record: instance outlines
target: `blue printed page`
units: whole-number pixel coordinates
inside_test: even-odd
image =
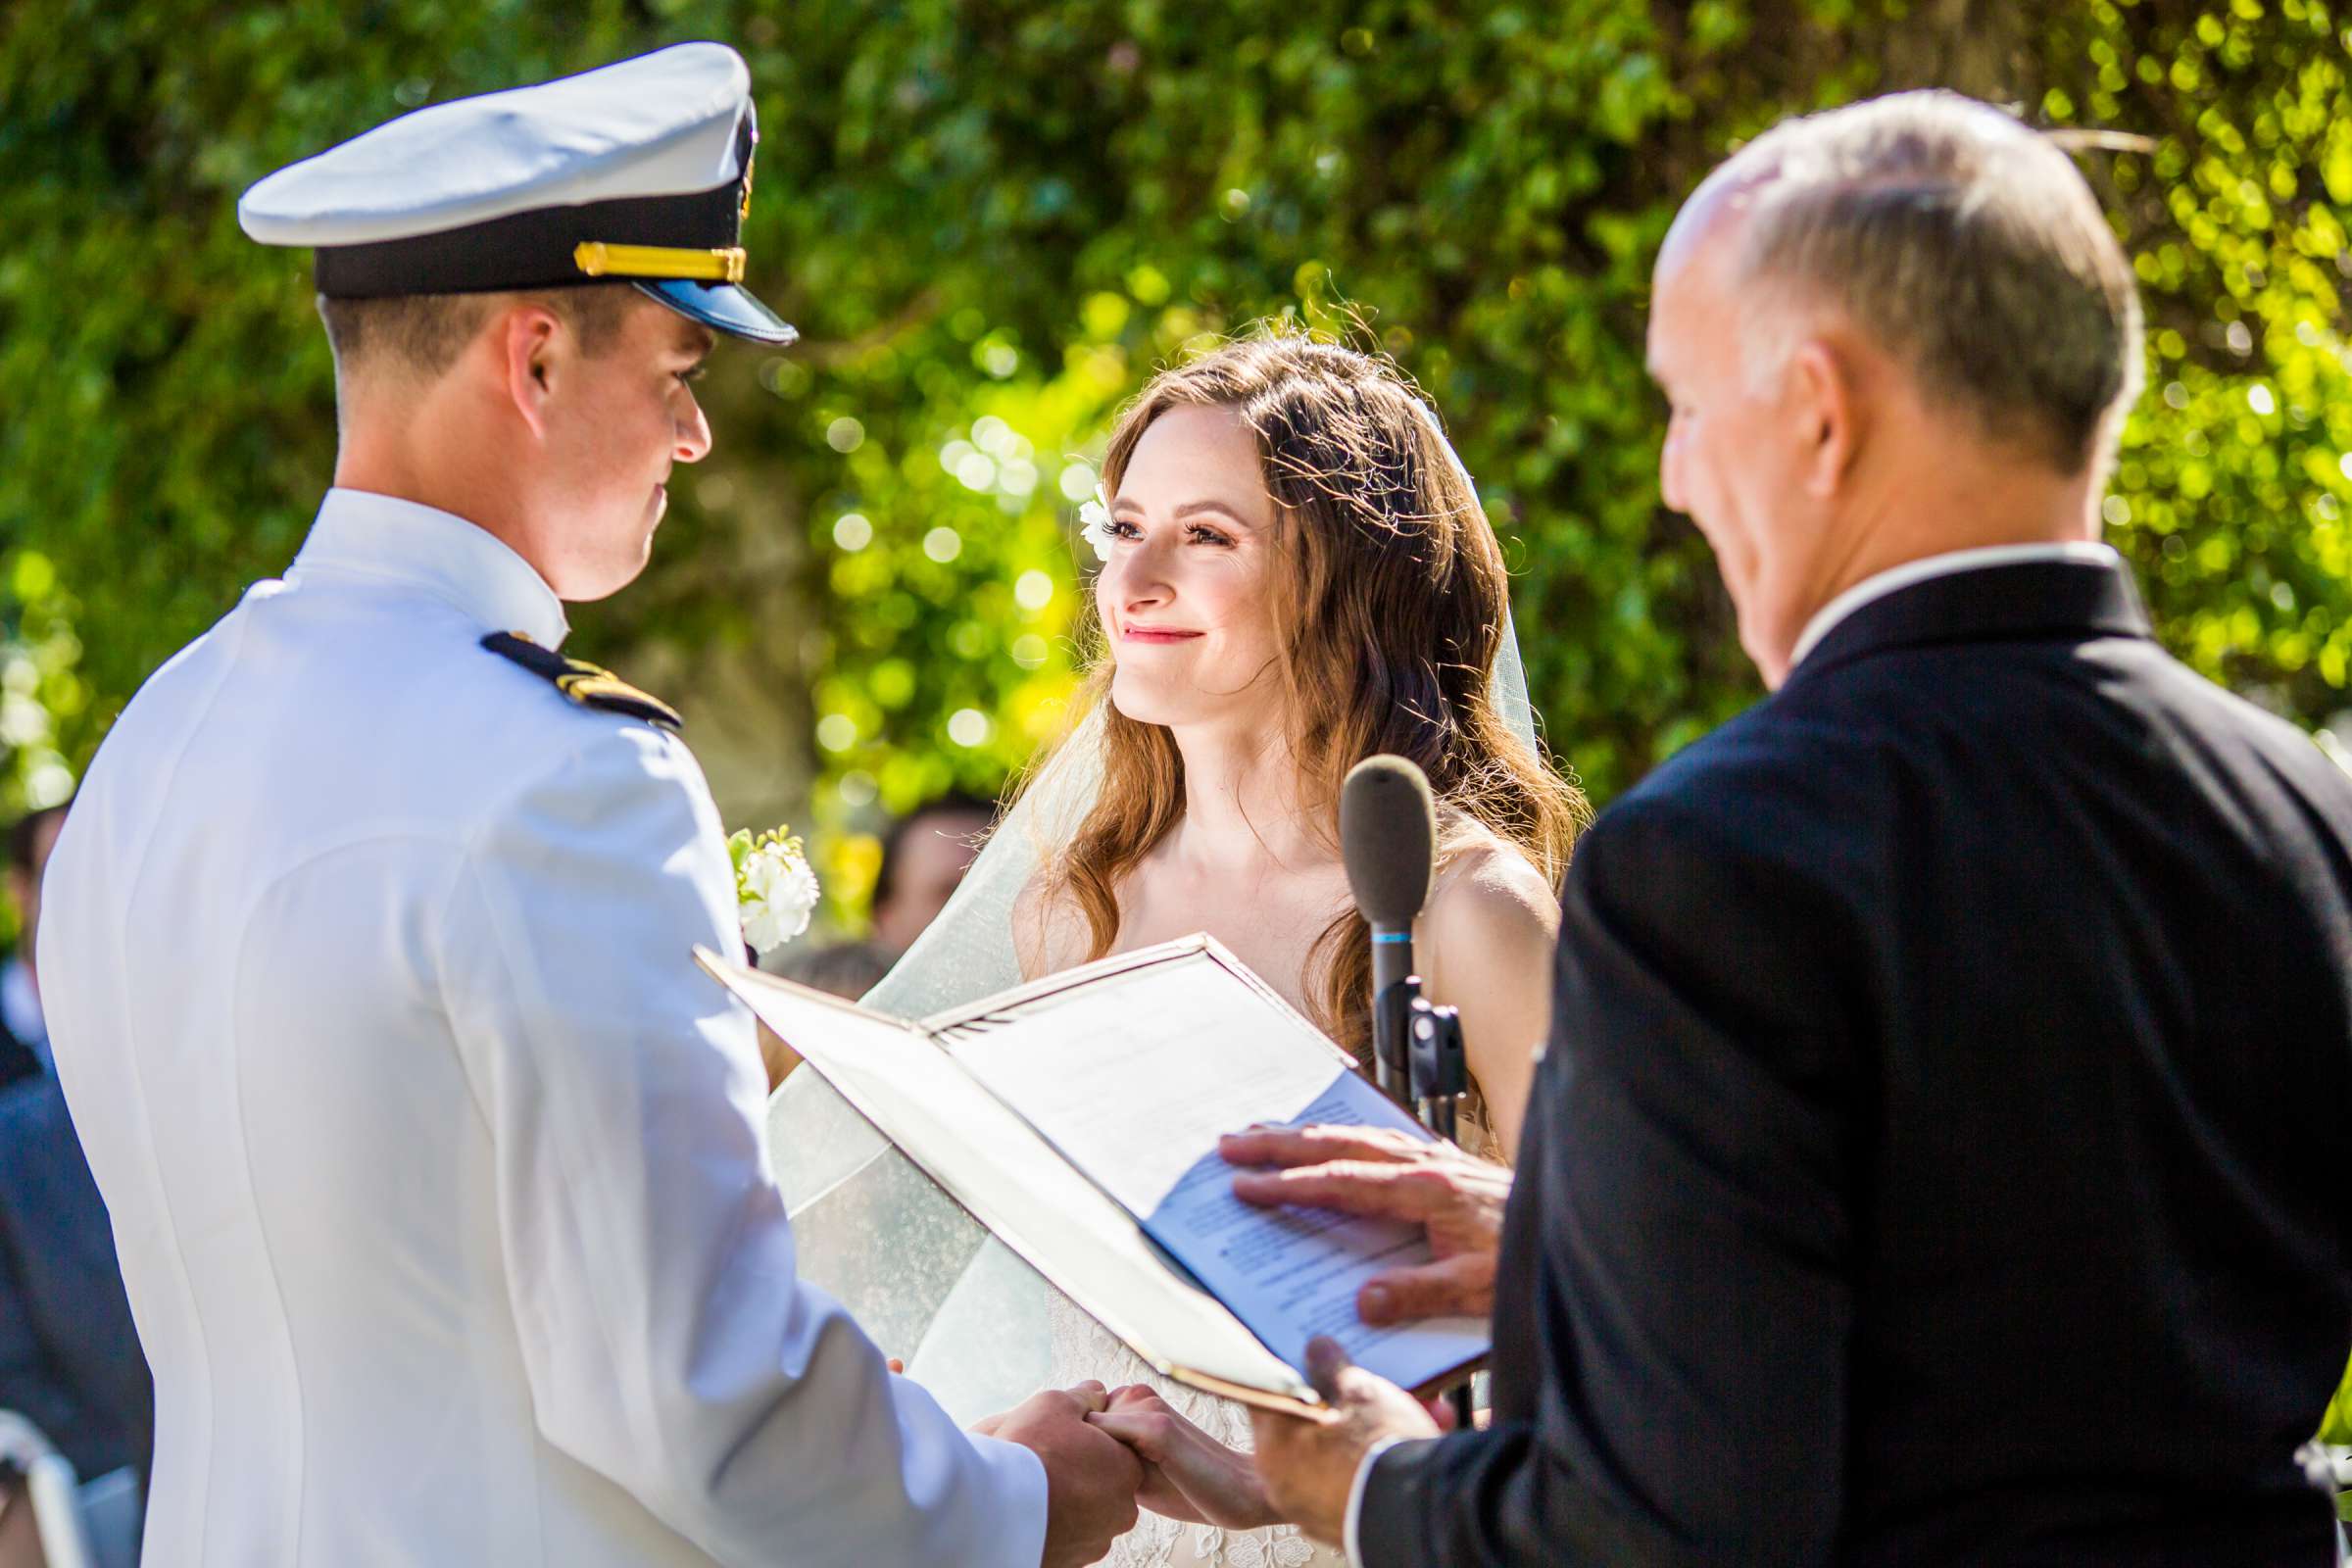
[[[1303,1371],[1305,1341],[1317,1334],[1332,1336],[1357,1363],[1408,1389],[1431,1381],[1488,1351],[1488,1324],[1478,1318],[1446,1318],[1377,1328],[1362,1323],[1354,1304],[1357,1288],[1379,1271],[1429,1262],[1431,1252],[1419,1225],[1356,1218],[1322,1210],[1265,1210],[1232,1196],[1233,1167],[1212,1152],[1197,1162],[1143,1224],[1154,1241],[1179,1259],[1284,1361]],[[1369,1082],[1348,1070],[1289,1124],[1362,1124],[1419,1129]]]

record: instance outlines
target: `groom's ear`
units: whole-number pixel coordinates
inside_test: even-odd
[[[543,304],[527,301],[514,305],[496,316],[485,332],[505,395],[534,435],[544,440],[548,433],[548,410],[559,376],[567,369],[572,337],[555,311]]]

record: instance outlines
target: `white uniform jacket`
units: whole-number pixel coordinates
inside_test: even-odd
[[[561,604],[528,564],[467,521],[407,502],[335,489],[284,581],[267,581],[147,682],[103,744],[49,867],[39,953],[60,1075],[111,1214],[159,1405],[147,1562],[232,1565],[997,1564],[1032,1568],[1043,1546],[1046,1479],[1027,1449],[965,1435],[821,1293],[796,1283],[793,1239],[759,1140],[764,1086],[750,1020],[689,959],[693,945],[738,946],[732,876],[713,803],[686,747],[646,722],[571,704],[549,681],[479,646],[485,632],[516,629],[553,648],[565,631]]]

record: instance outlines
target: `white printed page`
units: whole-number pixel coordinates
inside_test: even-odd
[[[1486,1352],[1487,1324],[1465,1317],[1376,1330],[1361,1323],[1354,1307],[1355,1290],[1374,1273],[1430,1258],[1420,1226],[1313,1211],[1258,1209],[1232,1197],[1233,1169],[1215,1153],[1218,1136],[1251,1124],[1343,1123],[1419,1130],[1320,1035],[1205,951],[1012,1005],[946,1030],[947,1047],[959,1062],[1114,1199],[1282,1359],[1302,1369],[1307,1338],[1329,1333],[1361,1364],[1408,1389],[1425,1383]]]

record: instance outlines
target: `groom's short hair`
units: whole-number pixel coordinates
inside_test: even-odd
[[[1988,436],[2013,442],[2069,474],[2105,464],[2122,418],[2141,387],[2141,315],[2132,268],[2085,180],[2057,143],[1997,109],[1943,90],[1897,94],[1782,123],[1746,146],[1708,179],[1743,197],[1735,287],[1751,297],[1749,365],[1762,373],[1779,369],[1810,305],[1828,304],[1909,368],[1925,393],[1974,416]]]
[[[395,369],[428,382],[450,368],[497,308],[524,299],[546,304],[567,322],[585,354],[594,357],[616,335],[630,302],[644,297],[626,283],[594,283],[514,293],[470,293],[355,298],[320,296],[316,300],[341,378],[362,368]]]

